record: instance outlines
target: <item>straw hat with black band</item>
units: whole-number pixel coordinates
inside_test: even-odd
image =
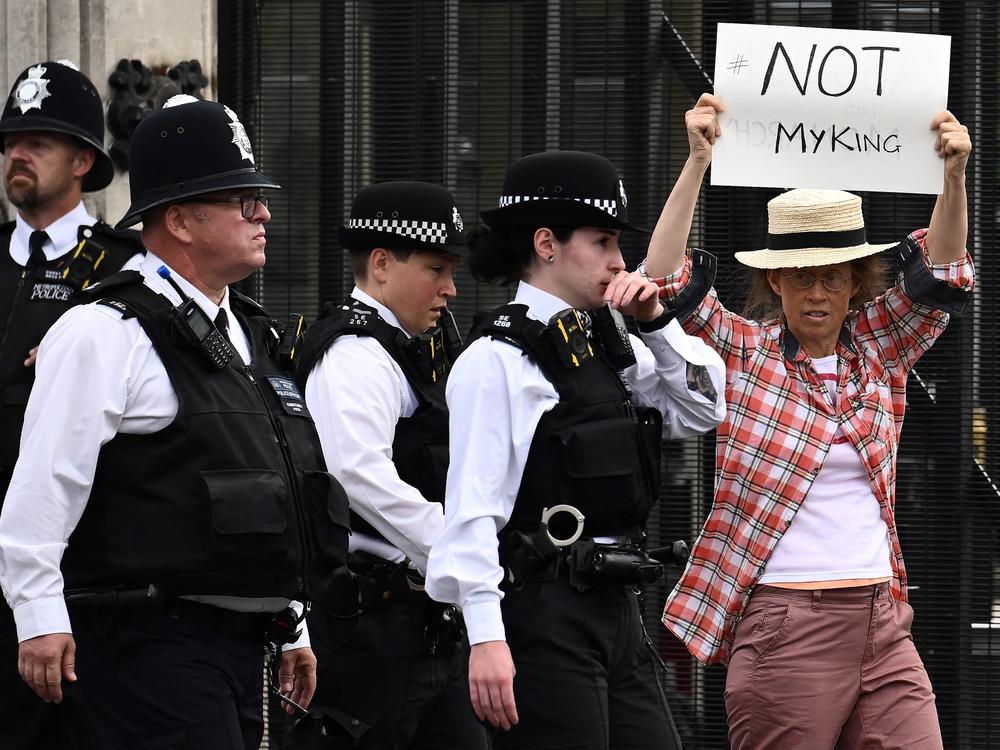
[[[899,243],[868,244],[864,222],[861,197],[840,190],[793,189],[768,201],[768,247],[761,250],[736,252],[735,257],[741,264],[760,269],[797,268],[832,265],[878,253]]]

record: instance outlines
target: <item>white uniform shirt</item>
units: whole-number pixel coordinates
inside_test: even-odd
[[[49,238],[41,247],[48,261],[62,256],[78,244],[78,232],[80,226],[91,226],[97,222],[97,218],[90,215],[81,201],[77,206],[44,229]],[[9,254],[18,265],[25,266],[30,256],[29,239],[35,228],[31,226],[18,214],[15,220],[15,227],[10,241]],[[141,253],[131,257],[122,270],[138,270],[143,257]]]
[[[511,516],[534,433],[541,417],[559,402],[558,392],[536,364],[511,344],[484,336],[471,344],[452,367],[446,390],[450,416],[451,457],[447,480],[445,529],[430,553],[426,589],[434,599],[458,604],[462,608],[471,644],[505,639],[500,606],[502,595],[498,587],[503,574],[499,561],[497,535]],[[635,404],[656,407],[663,415],[663,433],[669,439],[705,433],[717,426],[725,416],[725,367],[717,354],[697,338],[686,335],[675,320],[662,329],[630,338],[638,362],[625,372]],[[528,317],[544,322],[571,305],[522,281],[513,302],[528,305]],[[706,367],[717,395],[714,401],[687,387],[687,363]]]
[[[363,550],[393,562],[409,558],[422,574],[426,569],[428,552],[444,526],[444,512],[440,503],[427,501],[418,490],[401,479],[392,460],[392,445],[398,420],[413,415],[420,402],[403,371],[389,353],[373,337],[350,335],[340,336],[316,363],[307,380],[305,399],[319,431],[329,471],[339,479],[348,495],[352,510],[376,528],[390,543],[356,532],[351,535],[350,550]],[[351,294],[353,298],[375,309],[385,322],[409,335],[392,311],[355,286]]]
[[[119,310],[95,303],[72,308],[53,325],[40,344],[36,368],[36,379],[26,409],[18,459],[0,516],[0,584],[14,614],[19,641],[47,634],[72,632],[65,604],[60,564],[69,538],[86,508],[101,447],[117,434],[149,434],[166,428],[176,418],[178,402],[165,367],[137,318],[123,319]],[[177,273],[171,277],[214,320],[220,308],[227,310],[231,343],[245,363],[250,361],[249,340],[229,308],[228,289],[219,307]],[[284,598],[210,597],[186,597],[239,611],[280,611],[290,603]],[[149,251],[139,267],[147,286],[178,304],[181,297],[156,271],[164,262]],[[293,647],[309,645],[305,631]]]

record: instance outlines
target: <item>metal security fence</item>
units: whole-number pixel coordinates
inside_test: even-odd
[[[276,315],[293,309],[314,317],[322,300],[341,298],[351,283],[336,231],[357,189],[376,180],[414,178],[441,182],[455,194],[468,227],[496,197],[508,162],[523,154],[550,148],[588,149],[607,155],[622,172],[636,220],[651,227],[687,153],[682,114],[702,91],[710,90],[717,22],[742,22],[949,34],[953,38],[949,106],[974,134],[975,150],[969,171],[971,247],[979,272],[975,301],[919,364],[909,384],[909,409],[899,458],[897,513],[916,617],[912,632],[934,682],[946,748],[1000,748],[1000,575],[997,532],[999,453],[990,436],[1000,428],[1000,385],[994,376],[1000,351],[995,338],[997,186],[998,3],[981,1],[815,0],[345,0],[339,3],[314,0],[219,0],[220,97],[248,123],[262,169],[286,188],[273,199],[266,267],[247,286]],[[726,748],[723,667],[702,668],[657,622],[669,581],[648,591],[648,626],[671,669],[668,681],[679,726],[690,748]],[[696,243],[720,256],[719,292],[730,308],[741,306],[742,277],[730,251],[764,246],[766,202],[776,190],[713,187],[705,189],[694,226]],[[651,523],[654,542],[694,536],[711,504],[712,436],[668,445],[662,500]],[[870,193],[863,198],[872,241],[890,241],[929,221],[933,197]],[[455,312],[466,325],[475,311],[507,300],[509,290],[477,284],[461,270]],[[644,254],[643,237],[634,234],[623,239],[626,260],[633,266]]]

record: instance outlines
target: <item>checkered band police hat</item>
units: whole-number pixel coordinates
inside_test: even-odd
[[[526,156],[515,161],[508,169],[497,208],[481,212],[482,218],[491,229],[552,227],[573,228],[581,226],[647,231],[628,223],[628,202],[623,183],[613,164],[605,158],[593,153],[573,151],[547,151]]]
[[[198,100],[188,95],[178,95],[167,101],[163,108],[142,119],[134,133],[129,151],[131,206],[116,228],[131,226],[141,221],[142,213],[154,207],[197,195],[223,190],[246,188],[281,189],[279,185],[260,173],[256,168],[250,140],[244,127],[233,110],[217,102]]]
[[[95,163],[82,180],[82,189],[88,192],[101,190],[111,182],[114,174],[113,164],[104,147],[105,128],[103,103],[94,84],[69,61],[46,61],[28,67],[15,80],[0,116],[0,134],[33,131],[56,132],[73,136],[96,151]],[[0,153],[4,150],[0,138]]]
[[[419,181],[392,181],[372,185],[361,190],[354,198],[350,218],[340,230],[341,245],[352,252],[368,252],[377,247],[399,250],[427,249],[451,253],[462,256],[467,255],[463,221],[453,196],[441,186]]]

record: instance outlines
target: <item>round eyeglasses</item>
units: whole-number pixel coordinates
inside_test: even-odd
[[[186,204],[224,204],[239,205],[242,217],[247,220],[252,220],[256,212],[256,207],[258,203],[267,209],[269,202],[269,198],[261,195],[247,195],[245,196],[237,196],[225,198],[214,198],[200,197],[179,201],[179,203]]]
[[[821,281],[824,287],[831,292],[838,292],[845,288],[850,278],[839,271],[831,271],[819,277],[805,271],[795,271],[790,273],[783,273],[782,276],[790,280],[791,284],[796,288],[802,290],[811,288],[817,280]]]

